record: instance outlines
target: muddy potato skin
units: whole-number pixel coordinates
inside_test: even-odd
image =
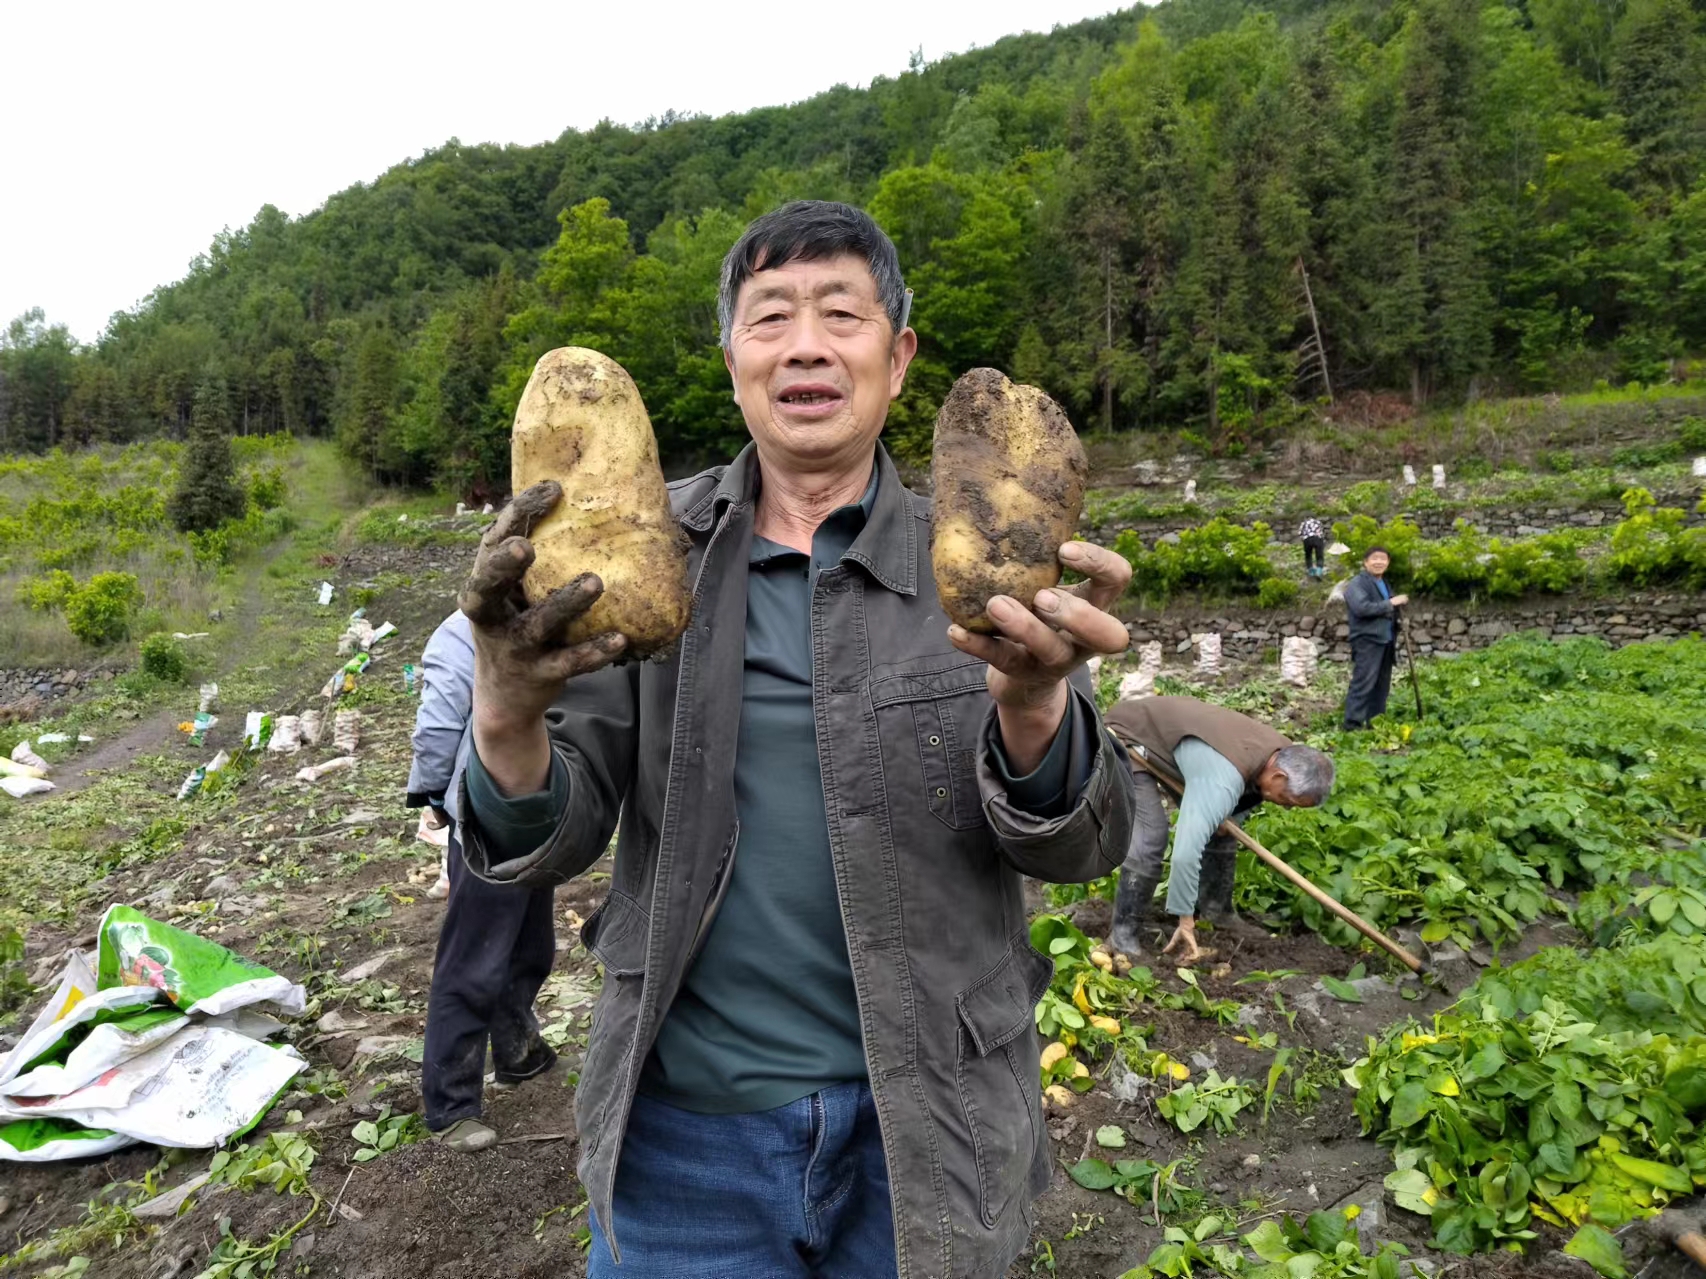
[[[950,619],[972,633],[991,634],[997,630],[985,611],[989,597],[1003,593],[1029,606],[1036,592],[1060,581],[1059,547],[1074,536],[1089,472],[1084,450],[1063,410],[1038,388],[1012,382],[996,369],[972,369],[957,380],[939,412],[934,429],[932,560],[938,595]]]
[[[515,493],[543,480],[557,480],[564,490],[559,504],[530,534],[536,557],[522,583],[530,606],[586,571],[599,575],[605,589],[598,600],[569,626],[563,642],[575,644],[612,630],[626,636],[632,656],[647,657],[671,646],[688,624],[690,607],[684,539],[673,515],[649,418],[634,382],[618,363],[591,349],[566,347],[541,356],[518,404],[512,436],[512,486]]]

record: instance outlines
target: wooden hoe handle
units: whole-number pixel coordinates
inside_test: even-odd
[[[1311,882],[1247,834],[1233,821],[1227,820],[1219,827],[1296,887],[1353,928],[1397,958],[1413,972],[1420,974],[1426,970],[1425,963]],[[1128,746],[1128,753],[1135,764],[1144,768],[1178,795],[1183,795],[1183,787],[1173,779],[1150,767],[1148,761]]]

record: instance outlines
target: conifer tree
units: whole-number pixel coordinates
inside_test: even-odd
[[[205,374],[195,393],[190,436],[180,462],[178,485],[168,501],[168,515],[175,527],[184,532],[208,531],[229,518],[242,518],[247,508],[247,493],[236,480],[228,436],[228,407],[223,379],[215,372]]]

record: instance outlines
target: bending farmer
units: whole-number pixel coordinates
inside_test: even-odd
[[[467,871],[459,842],[460,781],[468,756],[466,731],[473,693],[475,656],[469,619],[459,610],[442,622],[428,642],[422,660],[424,681],[414,734],[408,805],[431,805],[450,819],[449,856],[450,894],[438,941],[428,1002],[422,1080],[426,1125],[444,1145],[468,1153],[495,1144],[498,1134],[481,1120],[487,1046],[490,1040],[496,1084],[507,1087],[545,1072],[556,1062],[555,1052],[541,1039],[532,1006],[554,963],[553,888],[486,883]]]
[[[1080,541],[1057,551],[1086,581],[988,604],[1000,636],[975,636],[948,624],[932,573],[929,502],[906,489],[878,437],[916,349],[894,244],[852,205],[799,201],[756,219],[725,257],[719,299],[723,353],[751,441],[732,462],[670,486],[695,588],[692,623],[668,657],[613,666],[626,642],[615,633],[566,647],[556,638],[604,589],[586,574],[529,608],[519,584],[535,553],[527,537],[562,494],[550,480],[521,492],[485,536],[461,600],[475,631],[474,746],[463,784],[463,850],[472,870],[489,879],[550,886],[589,869],[618,831],[610,895],[581,933],[605,974],[574,1100],[592,1229],[589,1279],[1001,1276],[1030,1239],[1034,1200],[1054,1172],[1041,1106],[1034,1010],[1053,963],[1028,945],[1022,876],[1079,883],[1112,872],[1130,839],[1132,783],[1122,750],[1102,729],[1084,663],[1127,646],[1126,628],[1106,611],[1130,580],[1123,558]]]
[[[1161,877],[1169,824],[1156,773],[1183,784],[1165,910],[1180,921],[1162,953],[1179,949],[1181,962],[1189,964],[1204,956],[1194,935],[1197,918],[1205,918],[1218,928],[1236,931],[1241,924],[1231,908],[1237,845],[1218,829],[1228,818],[1239,820],[1263,801],[1303,807],[1318,805],[1331,788],[1335,771],[1331,759],[1313,748],[1296,744],[1255,719],[1192,698],[1172,696],[1122,700],[1106,713],[1107,728],[1145,761],[1132,765],[1136,800],[1131,847],[1122,865],[1109,946],[1135,959],[1140,955],[1139,928],[1145,921]]]

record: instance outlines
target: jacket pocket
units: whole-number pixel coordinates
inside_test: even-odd
[[[891,674],[874,679],[872,687],[873,709],[905,705],[909,707],[917,745],[924,801],[932,814],[953,830],[975,829],[985,823],[976,776],[976,740],[987,705],[985,665],[976,661],[957,661],[940,669]]]
[[[955,999],[959,1020],[956,1059],[956,1082],[977,1165],[981,1217],[985,1227],[995,1228],[1016,1194],[1025,1189],[1041,1137],[1040,1088],[1035,1031],[1035,1005],[1051,979],[1053,963],[1033,949],[1023,933],[1013,939],[999,963]]]
[[[576,1120],[591,1153],[602,1139],[603,1120],[611,1100],[625,1085],[622,1076],[629,1060],[637,1027],[649,934],[649,916],[635,900],[614,890],[581,928],[582,942],[604,968],[604,981],[594,1013],[575,1097]]]

